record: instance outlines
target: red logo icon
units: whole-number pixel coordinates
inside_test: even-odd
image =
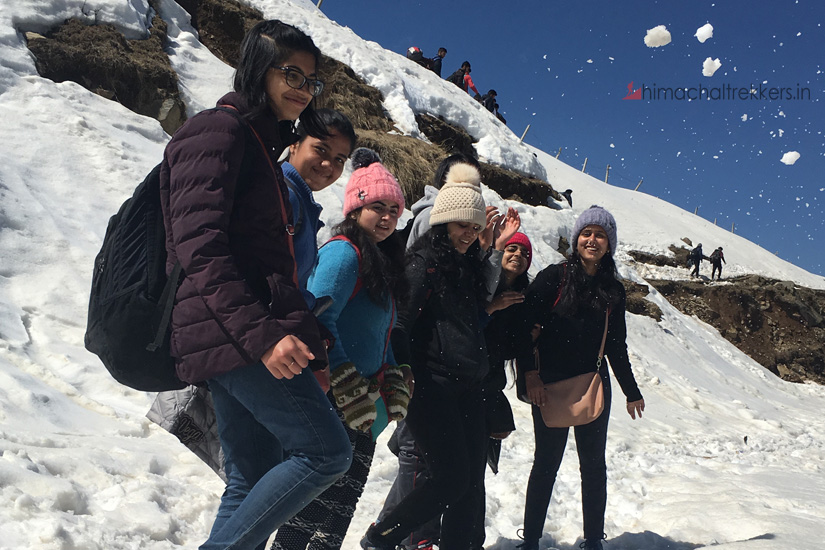
[[[633,88],[633,80],[627,85],[628,91],[628,95],[623,98],[623,100],[642,100],[642,90],[643,89],[639,88],[635,90]]]

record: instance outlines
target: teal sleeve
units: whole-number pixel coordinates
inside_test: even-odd
[[[332,370],[349,360],[340,337],[337,323],[342,311],[347,305],[356,285],[358,278],[359,264],[357,254],[353,246],[345,241],[333,241],[322,246],[318,254],[318,263],[308,282],[308,288],[313,295],[317,297],[329,296],[333,300],[332,305],[318,317],[324,326],[332,333],[336,340],[336,344],[329,352],[329,362]]]

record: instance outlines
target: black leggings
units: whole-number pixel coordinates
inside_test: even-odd
[[[485,418],[480,387],[470,389],[439,377],[427,379],[416,377],[417,382],[406,420],[406,424],[423,454],[432,477],[407,495],[387,516],[372,528],[370,537],[373,542],[388,546],[397,545],[416,528],[443,513],[439,549],[444,550],[466,550],[470,548],[473,535],[477,530],[478,499],[483,493],[477,485],[483,477],[486,464],[486,445]]]
[[[311,502],[299,513],[278,529],[270,550],[339,550],[342,544],[354,514],[357,502],[362,494],[368,477],[375,450],[375,443],[370,432],[366,432],[354,430],[345,425],[353,450],[353,459],[349,470],[331,486]]]
[[[607,496],[606,486],[607,482],[605,454],[611,397],[609,378],[603,372],[602,379],[605,391],[605,408],[601,415],[591,423],[573,428],[580,465],[581,479],[584,538],[588,540],[601,540],[604,535],[604,519]],[[549,428],[544,425],[539,407],[533,406],[532,410],[535,439],[535,456],[527,488],[524,518],[524,540],[537,541],[541,538],[556,476],[561,464],[568,438],[569,428]]]

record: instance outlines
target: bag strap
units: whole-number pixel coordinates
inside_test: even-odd
[[[147,345],[145,349],[150,352],[154,352],[162,345],[166,335],[169,322],[173,308],[177,289],[182,271],[182,267],[179,260],[174,265],[173,269],[168,278],[158,303],[164,308],[160,312],[159,320],[154,340]]]
[[[567,261],[563,265],[563,272],[561,280],[559,284],[558,292],[555,300],[553,304],[553,309],[559,303],[567,272]]]
[[[293,214],[296,218],[294,225],[294,234],[297,234],[300,230],[302,226],[303,222],[303,213],[301,208],[298,208],[297,212],[297,216],[294,215],[296,214],[293,210]],[[287,186],[297,197],[299,197],[299,192],[296,187],[290,179],[285,176],[284,175],[284,181]],[[300,197],[298,198],[298,199],[300,205]]]
[[[287,239],[290,255],[293,260],[293,272],[292,277],[296,288],[300,288],[297,272],[297,262],[294,247],[294,240],[295,228],[289,221],[283,195],[279,189],[276,194],[279,201],[282,221],[287,235]],[[278,181],[276,169],[260,136],[253,126],[242,117],[238,115],[237,118],[243,122],[251,131],[257,139],[263,154],[271,168],[272,174],[276,182]],[[239,111],[231,105],[223,104],[219,106],[220,110],[224,110],[231,109],[237,112]]]
[[[158,304],[159,320],[154,340],[145,347],[147,351],[154,352],[161,346],[165,338],[182,272],[182,267],[179,261],[176,261],[165,285]],[[300,288],[297,275],[297,261],[295,257],[293,238],[295,230],[288,222],[285,205],[280,190],[277,194],[280,204],[283,223],[286,229],[290,255],[293,260],[293,278],[296,288]],[[222,104],[210,110],[218,110],[232,114],[252,132],[261,146],[264,156],[268,161],[277,182],[276,171],[261,138],[255,130],[240,114],[236,107],[226,104]]]
[[[605,325],[602,339],[596,364],[598,370],[601,368],[601,365],[604,354],[604,350],[608,331],[608,321],[610,310],[609,306],[606,311],[605,318]]]

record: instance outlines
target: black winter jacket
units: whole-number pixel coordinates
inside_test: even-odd
[[[459,281],[449,281],[439,273],[432,253],[425,249],[414,252],[405,269],[410,288],[409,300],[399,309],[397,324],[392,332],[393,351],[399,364],[410,364],[416,377],[439,375],[465,386],[476,386],[483,380],[488,371],[487,349],[480,320],[483,306],[476,294],[470,273],[473,268],[466,257],[461,256],[462,274]]]
[[[529,331],[535,322],[543,326],[537,343],[540,359],[540,375],[543,383],[550,383],[595,370],[605,322],[605,310],[598,311],[581,307],[574,317],[562,317],[552,312],[564,272],[564,264],[550,265],[540,272],[528,289],[521,310],[525,314],[516,336],[516,353],[520,370],[535,370],[535,361]],[[627,351],[625,313],[626,296],[622,285],[620,302],[610,311],[607,337],[604,352],[628,401],[636,401],[642,398],[631,369]]]

